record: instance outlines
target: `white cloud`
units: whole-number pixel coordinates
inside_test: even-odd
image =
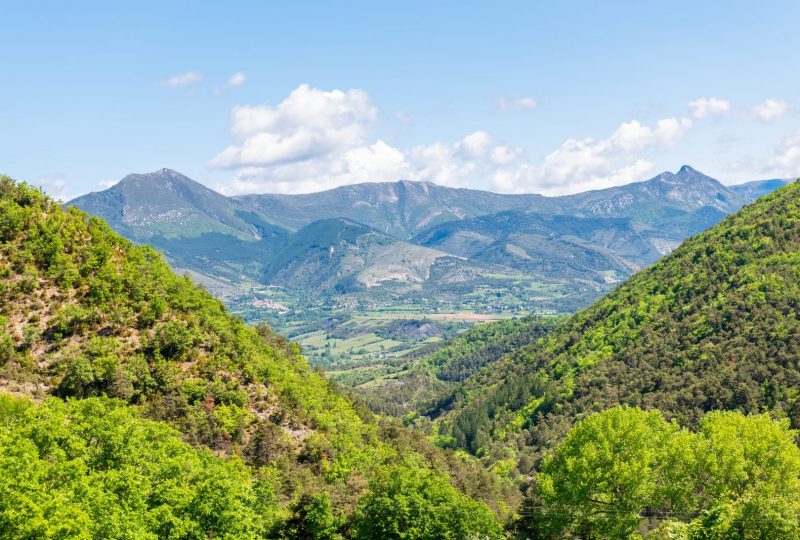
[[[242,140],[241,144],[229,146],[210,161],[209,166],[216,168],[234,168],[244,166],[267,166],[287,162],[303,161],[321,157],[333,152],[352,148],[364,143],[366,128],[377,118],[377,109],[371,104],[367,94],[360,90],[339,91],[323,91],[304,84],[296,89],[276,107],[267,106],[242,106],[234,108],[231,119],[231,133],[233,137]]]
[[[403,153],[382,141],[378,140],[374,145],[357,147],[344,153],[341,159],[351,180],[355,182],[364,182],[376,179],[389,179],[408,178],[412,173]]]
[[[475,187],[476,181],[490,176],[497,166],[508,164],[520,157],[521,150],[494,144],[485,132],[476,132],[453,144],[435,143],[427,145],[419,145],[407,151],[402,151],[380,140],[370,145],[361,145],[339,152],[333,152],[307,160],[290,161],[259,167],[245,167],[238,172],[233,182],[219,187],[225,194],[235,194],[260,192],[297,193],[312,192],[358,182],[409,180],[428,181],[452,187]]]
[[[203,78],[202,74],[191,71],[175,75],[159,82],[163,86],[174,88],[188,86],[202,82]]]
[[[631,151],[657,144],[671,144],[677,141],[692,125],[692,121],[687,118],[673,118],[658,119],[655,129],[648,127],[635,120],[622,124],[602,145],[614,150]]]
[[[236,170],[233,182],[218,187],[227,194],[263,192],[299,193],[317,191],[351,183],[371,181],[422,180],[455,187],[490,188],[505,192],[538,192],[560,194],[615,185],[641,179],[653,168],[646,155],[655,149],[677,143],[694,123],[687,117],[664,118],[648,125],[635,119],[621,124],[605,138],[568,139],[537,163],[528,162],[521,148],[498,143],[485,130],[477,130],[454,142],[437,142],[399,149],[373,136],[378,111],[365,92],[358,90],[321,90],[302,84],[277,105],[237,106],[232,110],[230,126],[233,143],[209,161],[209,167]]]
[[[590,159],[583,163],[582,175],[569,182],[551,183],[543,180],[544,167],[525,165],[516,170],[500,170],[492,177],[492,185],[496,190],[507,193],[527,193],[531,192],[530,186],[540,186],[534,191],[547,195],[561,195],[605,188],[626,184],[643,179],[652,172],[653,164],[645,159],[637,159],[633,162],[615,167],[602,160]]]
[[[401,126],[409,126],[413,124],[414,120],[412,116],[408,113],[404,111],[398,111],[394,114],[395,118]]]
[[[515,99],[510,99],[505,97],[501,97],[498,102],[497,109],[501,112],[507,112],[515,110],[528,110],[536,108],[538,105],[538,101],[531,97],[523,97]]]
[[[33,184],[40,188],[46,193],[55,199],[62,202],[70,200],[74,197],[69,193],[67,183],[64,174],[60,173],[54,173],[38,178]]]
[[[452,155],[462,157],[467,160],[477,160],[496,165],[506,165],[521,157],[523,151],[519,148],[512,148],[502,145],[496,145],[488,133],[481,130],[465,136],[460,142],[454,145]]]
[[[393,181],[399,179],[414,178],[414,173],[404,153],[380,140],[371,145],[355,147],[338,155],[331,155],[320,159],[290,162],[263,167],[246,167],[238,171],[234,179],[230,184],[219,186],[220,191],[227,194],[236,194],[265,192],[288,193],[309,193],[348,184],[371,181]]]
[[[774,99],[767,99],[752,108],[751,112],[754,117],[764,122],[767,122],[778,118],[784,115],[788,110],[789,105],[786,101]]]
[[[454,145],[437,144],[416,147],[409,153],[408,160],[415,169],[415,178],[429,180],[446,185],[474,187],[477,179],[490,182],[488,186],[497,191],[514,193],[533,192],[560,194],[617,185],[641,179],[652,169],[652,164],[637,154],[648,149],[675,144],[693,124],[689,118],[664,118],[651,127],[634,120],[622,124],[606,139],[568,139],[557,149],[544,157],[540,164],[525,162],[523,149],[495,144],[488,133],[480,131],[468,135]]]
[[[693,101],[688,104],[692,117],[696,119],[704,119],[723,115],[729,112],[731,108],[731,101],[710,97],[712,98],[701,98]]]
[[[424,180],[451,187],[469,187],[473,185],[475,172],[486,167],[486,162],[481,158],[469,156],[471,151],[484,151],[478,147],[468,149],[470,136],[466,136],[467,146],[464,146],[464,139],[455,145],[440,143],[425,145],[419,145],[411,149],[409,153],[409,159],[414,168],[414,175],[409,178],[416,180]]]
[[[244,74],[240,72],[237,72],[228,79],[227,84],[228,87],[236,87],[241,85],[247,80]]]
[[[527,192],[534,191],[551,195],[557,195],[624,184],[641,178],[652,169],[652,164],[638,154],[650,148],[674,144],[693,125],[689,118],[667,118],[657,121],[653,128],[634,120],[622,124],[605,139],[568,139],[557,149],[545,156],[540,165],[524,164],[514,169],[498,170],[492,178],[492,188],[506,192]]]
[[[246,77],[244,73],[238,72],[231,75],[224,85],[220,86],[214,88],[213,93],[216,95],[222,95],[226,94],[228,90],[243,85],[246,81]]]
[[[779,142],[768,162],[770,168],[770,172],[782,176],[794,178],[800,176],[800,130],[799,130]]]
[[[491,146],[491,138],[487,132],[483,131],[478,131],[466,136],[465,136],[459,144],[458,147],[468,158],[485,158]]]

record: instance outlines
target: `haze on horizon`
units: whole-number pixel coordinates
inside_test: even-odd
[[[127,174],[171,167],[225,194],[312,192],[352,183],[406,179],[507,193],[567,194],[643,180],[686,163],[726,183],[800,175],[800,76],[788,51],[800,48],[795,26],[800,5],[786,1],[759,5],[743,2],[673,3],[661,6],[624,1],[598,12],[577,1],[546,5],[510,1],[502,5],[452,2],[375,5],[370,3],[267,5],[242,1],[233,7],[177,2],[166,6],[150,2],[120,7],[87,1],[78,5],[10,3],[4,8],[6,42],[19,44],[0,51],[3,67],[13,76],[0,92],[0,112],[7,128],[0,136],[0,170],[66,199],[113,184]]]

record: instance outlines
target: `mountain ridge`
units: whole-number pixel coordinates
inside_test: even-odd
[[[108,190],[80,197],[68,203],[100,216],[129,238],[141,242],[148,242],[165,251],[175,265],[202,273],[204,269],[234,280],[243,274],[255,282],[278,272],[263,260],[279,254],[304,227],[322,219],[347,218],[400,240],[412,242],[438,229],[466,227],[485,216],[502,216],[505,212],[582,217],[628,218],[649,227],[665,231],[664,238],[654,238],[650,242],[658,255],[667,252],[682,239],[703,229],[740,207],[752,197],[776,187],[781,181],[757,181],[732,192],[717,181],[684,164],[677,173],[665,172],[651,179],[622,186],[558,197],[535,195],[505,195],[485,191],[443,187],[429,182],[402,181],[357,184],[306,195],[250,195],[228,198],[172,170],[162,169],[153,173],[129,175]],[[648,257],[621,265],[633,271],[655,260],[656,252]],[[525,250],[512,247],[502,251],[526,258]],[[460,234],[479,239],[464,229]],[[449,254],[463,256],[457,248]]]
[[[173,170],[164,168],[151,173],[130,174],[106,190],[78,197],[67,204],[86,208],[91,214],[108,209],[104,204],[116,203],[110,215],[109,223],[124,230],[139,240],[145,240],[158,234],[175,234],[178,228],[183,236],[195,235],[216,230],[209,224],[216,221],[227,231],[246,239],[261,239],[255,225],[236,213],[253,212],[235,201]]]

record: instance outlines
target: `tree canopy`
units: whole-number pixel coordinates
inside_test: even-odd
[[[538,476],[538,504],[528,505],[532,522],[527,525],[544,537],[560,538],[565,532],[584,538],[631,538],[643,534],[653,537],[696,539],[716,538],[745,539],[751,538],[792,539],[800,536],[800,450],[795,443],[796,432],[790,429],[787,420],[775,420],[766,414],[749,416],[734,412],[714,411],[702,418],[696,431],[689,431],[665,420],[661,413],[622,406],[592,415],[574,427],[550,458],[546,459]]]
[[[91,398],[66,402],[51,397],[39,406],[0,394],[0,534],[5,538],[106,538],[110,539],[203,538],[260,538],[276,515],[274,496],[268,479],[255,479],[240,460],[216,458],[210,451],[197,449],[181,441],[178,432],[162,423],[143,419],[121,401],[104,398]]]

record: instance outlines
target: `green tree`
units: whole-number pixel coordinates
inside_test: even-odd
[[[342,520],[333,515],[330,498],[325,492],[317,495],[304,494],[293,507],[293,515],[282,528],[281,537],[294,540],[334,540],[342,537],[339,531],[342,525]]]
[[[645,517],[656,517],[661,513],[685,510],[691,490],[687,473],[693,461],[691,450],[691,436],[675,424],[666,422],[659,411],[646,412],[638,408],[616,407],[594,415],[576,425],[556,451],[553,457],[545,462],[538,478],[540,492],[547,508],[538,515],[544,528],[569,531],[573,534],[591,538],[628,538],[636,531]]]
[[[442,477],[415,464],[390,465],[378,471],[370,483],[370,492],[360,501],[352,526],[352,537],[361,540],[381,538],[387,540],[459,540],[467,538],[503,538],[503,530],[488,507],[483,503],[475,501],[458,492]]]
[[[141,419],[136,412],[119,401],[103,397],[66,402],[51,398],[38,406],[0,394],[0,538],[156,539],[161,538],[259,538],[275,509],[271,502],[258,495],[258,490],[248,471],[238,459],[221,460],[207,451],[194,449],[181,441],[177,432],[161,423]]]
[[[701,486],[703,515],[693,525],[692,538],[769,539],[794,539],[800,537],[800,450],[795,443],[796,432],[790,430],[788,420],[776,421],[766,415],[745,416],[734,412],[711,412],[704,417],[700,424],[697,451],[702,468],[703,485]]]
[[[787,420],[775,420],[767,415],[746,416],[736,412],[710,412],[702,419],[696,433],[691,433],[665,421],[659,412],[617,407],[591,416],[574,427],[552,457],[546,461],[538,478],[540,499],[538,506],[533,499],[524,507],[524,513],[534,518],[521,527],[538,538],[562,538],[564,534],[585,538],[635,538],[641,532],[652,531],[647,538],[679,540],[762,540],[773,539],[786,540],[800,538],[800,450]]]

